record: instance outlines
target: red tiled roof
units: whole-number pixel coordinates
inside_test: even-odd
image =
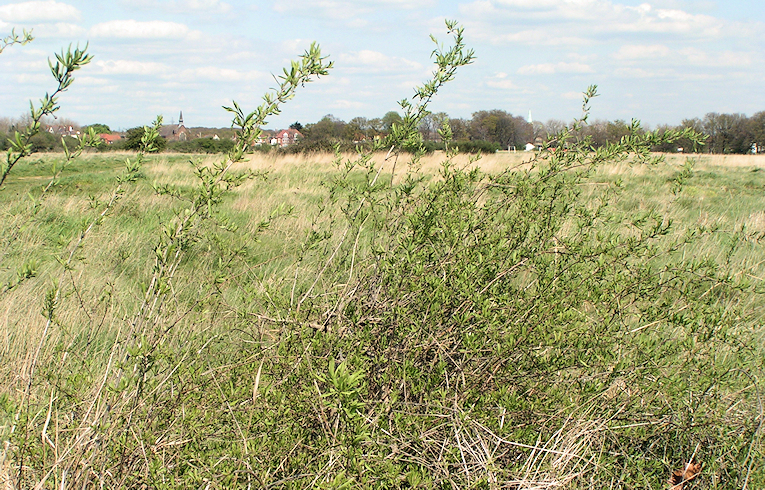
[[[105,142],[110,144],[116,141],[118,141],[122,139],[122,137],[118,134],[99,134],[98,136]]]

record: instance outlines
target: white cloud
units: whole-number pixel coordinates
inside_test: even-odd
[[[166,11],[187,13],[192,12],[227,13],[232,10],[232,6],[225,2],[218,0],[171,0],[167,1],[157,0],[121,0],[121,3],[135,9],[161,9]]]
[[[670,50],[667,46],[655,44],[653,45],[625,45],[620,48],[614,56],[618,59],[625,60],[632,60],[653,59],[666,57],[670,54]]]
[[[709,15],[693,14],[680,10],[670,9],[654,9],[648,4],[642,4],[637,7],[626,7],[614,6],[613,11],[621,21],[618,25],[619,29],[636,32],[684,34],[694,37],[718,37],[722,32],[723,22]]]
[[[81,17],[80,11],[76,8],[68,4],[51,0],[46,1],[37,1],[9,4],[4,6],[0,6],[0,19],[7,22],[41,22],[52,21],[56,22],[69,21],[78,21]]]
[[[582,36],[576,35],[552,35],[550,29],[529,29],[506,33],[504,32],[491,36],[491,41],[496,44],[511,43],[519,43],[537,46],[581,46],[591,44],[593,41]]]
[[[43,84],[47,83],[50,84],[51,79],[49,75],[30,73],[21,73],[14,76],[16,83],[21,84]]]
[[[101,74],[116,75],[158,75],[169,71],[170,67],[164,64],[155,62],[145,62],[130,60],[98,60],[93,63]]]
[[[281,46],[284,51],[292,53],[293,52],[297,52],[308,47],[311,43],[305,39],[296,38],[298,39],[291,39],[281,42]]]
[[[225,2],[218,0],[186,0],[181,2],[177,1],[171,2],[171,5],[178,9],[184,9],[196,11],[227,13],[232,9],[231,5]]]
[[[78,86],[83,85],[91,87],[98,86],[103,86],[111,83],[110,81],[104,78],[95,77],[91,76],[77,76],[76,82]]]
[[[411,11],[431,7],[437,4],[437,0],[278,0],[271,5],[273,10],[282,14],[322,19],[342,23],[343,27],[355,29],[379,29],[380,13],[387,11]]]
[[[339,99],[341,100],[334,100],[330,106],[330,107],[334,108],[345,109],[361,109],[367,106],[362,102],[358,101],[354,101]]]
[[[90,35],[94,37],[117,38],[158,39],[182,39],[193,36],[195,32],[189,29],[186,25],[173,22],[156,21],[115,20],[97,24],[90,29]]]
[[[226,82],[236,82],[271,79],[269,74],[256,71],[243,71],[213,66],[204,66],[195,68],[187,69],[181,71],[177,74],[171,75],[174,80],[190,82],[203,81]]]
[[[558,73],[593,73],[594,71],[589,65],[576,62],[569,63],[563,62],[556,63],[548,63],[524,66],[518,69],[518,74],[529,75],[550,75]]]
[[[624,45],[614,55],[614,59],[632,64],[647,61],[655,65],[660,62],[662,66],[682,66],[687,66],[708,68],[715,67],[747,67],[752,65],[757,57],[754,53],[727,50],[721,51],[689,47],[671,49],[665,45]],[[642,73],[643,78],[652,72],[643,70],[636,73]]]
[[[717,53],[707,51],[695,48],[686,48],[679,50],[679,55],[690,64],[699,66],[710,67],[749,67],[754,61],[755,56],[749,53],[728,51]]]
[[[362,50],[360,51],[340,54],[337,58],[337,67],[349,69],[362,69],[366,72],[375,71],[387,71],[394,72],[418,70],[422,69],[422,64],[399,57],[392,57],[376,51],[368,50]]]
[[[511,81],[506,73],[498,73],[486,81],[486,85],[490,87],[497,88],[505,90],[517,90],[520,88]]]
[[[76,24],[66,23],[56,23],[54,24],[38,24],[34,26],[33,34],[35,38],[60,38],[69,39],[82,37],[86,34],[86,30],[82,27]]]
[[[514,42],[538,45],[601,43],[606,39],[636,34],[659,34],[690,39],[718,39],[722,37],[751,38],[759,29],[753,24],[729,21],[704,14],[694,13],[679,9],[656,8],[648,3],[630,6],[608,0],[477,0],[459,7],[465,21],[480,38],[489,40],[495,44]]]
[[[568,92],[562,93],[561,96],[563,99],[572,100],[582,100],[583,96],[582,92],[570,91]]]
[[[618,78],[635,79],[639,79],[654,78],[663,74],[657,71],[636,67],[621,67],[614,70],[613,74]]]
[[[352,28],[359,29],[366,27],[371,23],[365,19],[356,18],[351,20],[347,23],[347,26]]]
[[[514,8],[533,10],[543,10],[553,8],[561,8],[572,4],[581,7],[591,6],[599,2],[593,0],[499,0],[495,3]],[[493,3],[491,2],[481,2],[484,3]]]
[[[289,12],[311,10],[320,12],[327,17],[336,18],[346,18],[351,16],[376,10],[381,6],[398,9],[407,10],[412,10],[420,8],[426,8],[435,5],[436,0],[316,0],[279,0],[273,4],[273,9],[279,12]]]

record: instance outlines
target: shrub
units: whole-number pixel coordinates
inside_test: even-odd
[[[52,134],[45,131],[43,131],[36,134],[30,138],[31,149],[32,153],[52,151],[56,149],[59,139]]]
[[[499,144],[483,140],[461,140],[453,143],[451,148],[461,153],[469,153],[474,154],[479,153],[487,154],[494,153],[502,148]],[[425,150],[429,152],[439,150],[444,151],[447,147],[446,143],[441,142],[426,141],[424,145]]]
[[[233,149],[235,145],[235,141],[228,139],[223,139],[215,140],[209,136],[205,138],[198,138],[186,141],[171,142],[167,146],[167,150],[184,153],[227,153]]]
[[[759,388],[751,387],[728,398],[763,369],[754,334],[740,322],[758,324],[761,313],[741,307],[756,288],[707,256],[689,258],[688,247],[707,232],[701,229],[673,237],[670,220],[653,210],[634,216],[618,210],[619,182],[592,200],[582,198],[582,190],[600,164],[634,160],[636,166],[652,162],[649,148],[681,138],[700,139],[693,131],[644,133],[636,122],[622,141],[592,151],[588,137],[576,142],[577,126],[586,123],[592,88],[585,97],[585,116],[577,125],[553,137],[567,152],[542,152],[529,161],[528,170],[511,169],[494,176],[453,166],[447,127],[442,130],[448,152],[438,179],[432,181],[417,173],[417,151],[395,186],[372,159],[338,160],[342,175],[329,190],[342,209],[341,217],[326,219],[333,232],[317,230],[315,236],[336,239],[327,249],[316,247],[325,264],[313,281],[295,292],[298,317],[322,329],[311,342],[297,340],[276,370],[298,365],[303,351],[318,359],[347,363],[349,380],[328,382],[322,374],[318,390],[338,404],[320,412],[319,418],[339,420],[345,436],[352,435],[365,456],[362,461],[353,446],[333,435],[330,443],[350,448],[339,452],[334,475],[354,485],[386,484],[385,470],[434,486],[470,487],[515,482],[525,474],[523,485],[588,487],[588,482],[611,481],[616,487],[663,486],[668,474],[667,461],[706,461],[707,480],[727,481],[732,489],[763,479],[763,474],[738,471],[762,459],[751,451],[759,436]],[[278,379],[283,390],[306,393],[313,365],[294,377]],[[355,400],[364,400],[355,418],[335,413]],[[306,413],[320,409],[305,400],[290,400]],[[729,417],[742,402],[748,415]],[[329,395],[344,385],[346,398]],[[677,176],[675,194],[688,175]],[[395,173],[396,161],[385,171]]]
[[[142,148],[142,140],[144,137],[145,131],[145,127],[136,127],[128,130],[124,139],[124,143],[121,145],[123,149],[138,151]],[[163,138],[159,138],[155,141],[158,151],[164,151],[167,147],[167,141]]]

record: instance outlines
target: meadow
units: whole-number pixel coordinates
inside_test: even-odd
[[[598,162],[595,154],[561,163],[553,155],[518,152],[476,157],[435,153],[413,160],[349,154],[250,155],[231,169],[238,177],[198,206],[218,157],[152,154],[125,179],[124,161],[135,155],[87,153],[67,166],[47,189],[64,156],[34,154],[15,167],[0,191],[0,436],[3,442],[0,476],[10,488],[667,488],[672,473],[698,461],[702,472],[686,474],[685,488],[762,488],[765,484],[762,435],[763,313],[765,156],[665,155],[664,161],[650,164],[630,155]]]

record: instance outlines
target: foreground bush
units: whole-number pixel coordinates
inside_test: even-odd
[[[672,470],[696,460],[703,470],[691,483],[699,488],[759,488],[765,484],[760,436],[761,292],[733,269],[730,259],[749,237],[743,229],[720,257],[694,253],[694,243],[714,231],[700,226],[676,235],[669,220],[655,209],[637,214],[620,210],[620,182],[587,194],[595,170],[608,163],[650,164],[648,148],[677,137],[695,138],[693,132],[644,133],[636,123],[623,141],[592,152],[587,140],[575,142],[594,88],[586,94],[583,119],[554,137],[568,152],[543,152],[525,165],[494,174],[455,165],[448,126],[442,129],[446,155],[438,176],[419,171],[425,149],[417,129],[432,96],[473,58],[456,24],[448,24],[455,44],[437,50],[435,76],[402,105],[405,115],[386,140],[348,160],[339,154],[315,213],[307,217],[310,235],[265,249],[270,225],[292,211],[282,206],[262,220],[238,221],[228,208],[238,187],[263,175],[233,172],[263,121],[303,83],[329,69],[315,47],[283,76],[281,88],[252,113],[229,107],[241,132],[240,142],[219,164],[191,166],[195,183],[154,184],[155,197],[168,212],[153,220],[129,194],[144,180],[141,164],[154,149],[160,121],[142,130],[139,152],[109,193],[95,194],[82,222],[57,224],[40,196],[3,244],[24,259],[22,237],[53,222],[61,231],[51,282],[36,284],[42,261],[21,260],[1,293],[19,304],[41,304],[45,323],[41,333],[14,332],[19,349],[0,399],[6,471],[17,487],[192,488],[604,488],[664,488]],[[154,237],[149,243],[120,242],[112,254],[102,254],[93,234],[111,220],[121,235],[136,232],[122,223],[136,222]],[[667,183],[665,191],[678,197],[693,170],[689,167]]]

